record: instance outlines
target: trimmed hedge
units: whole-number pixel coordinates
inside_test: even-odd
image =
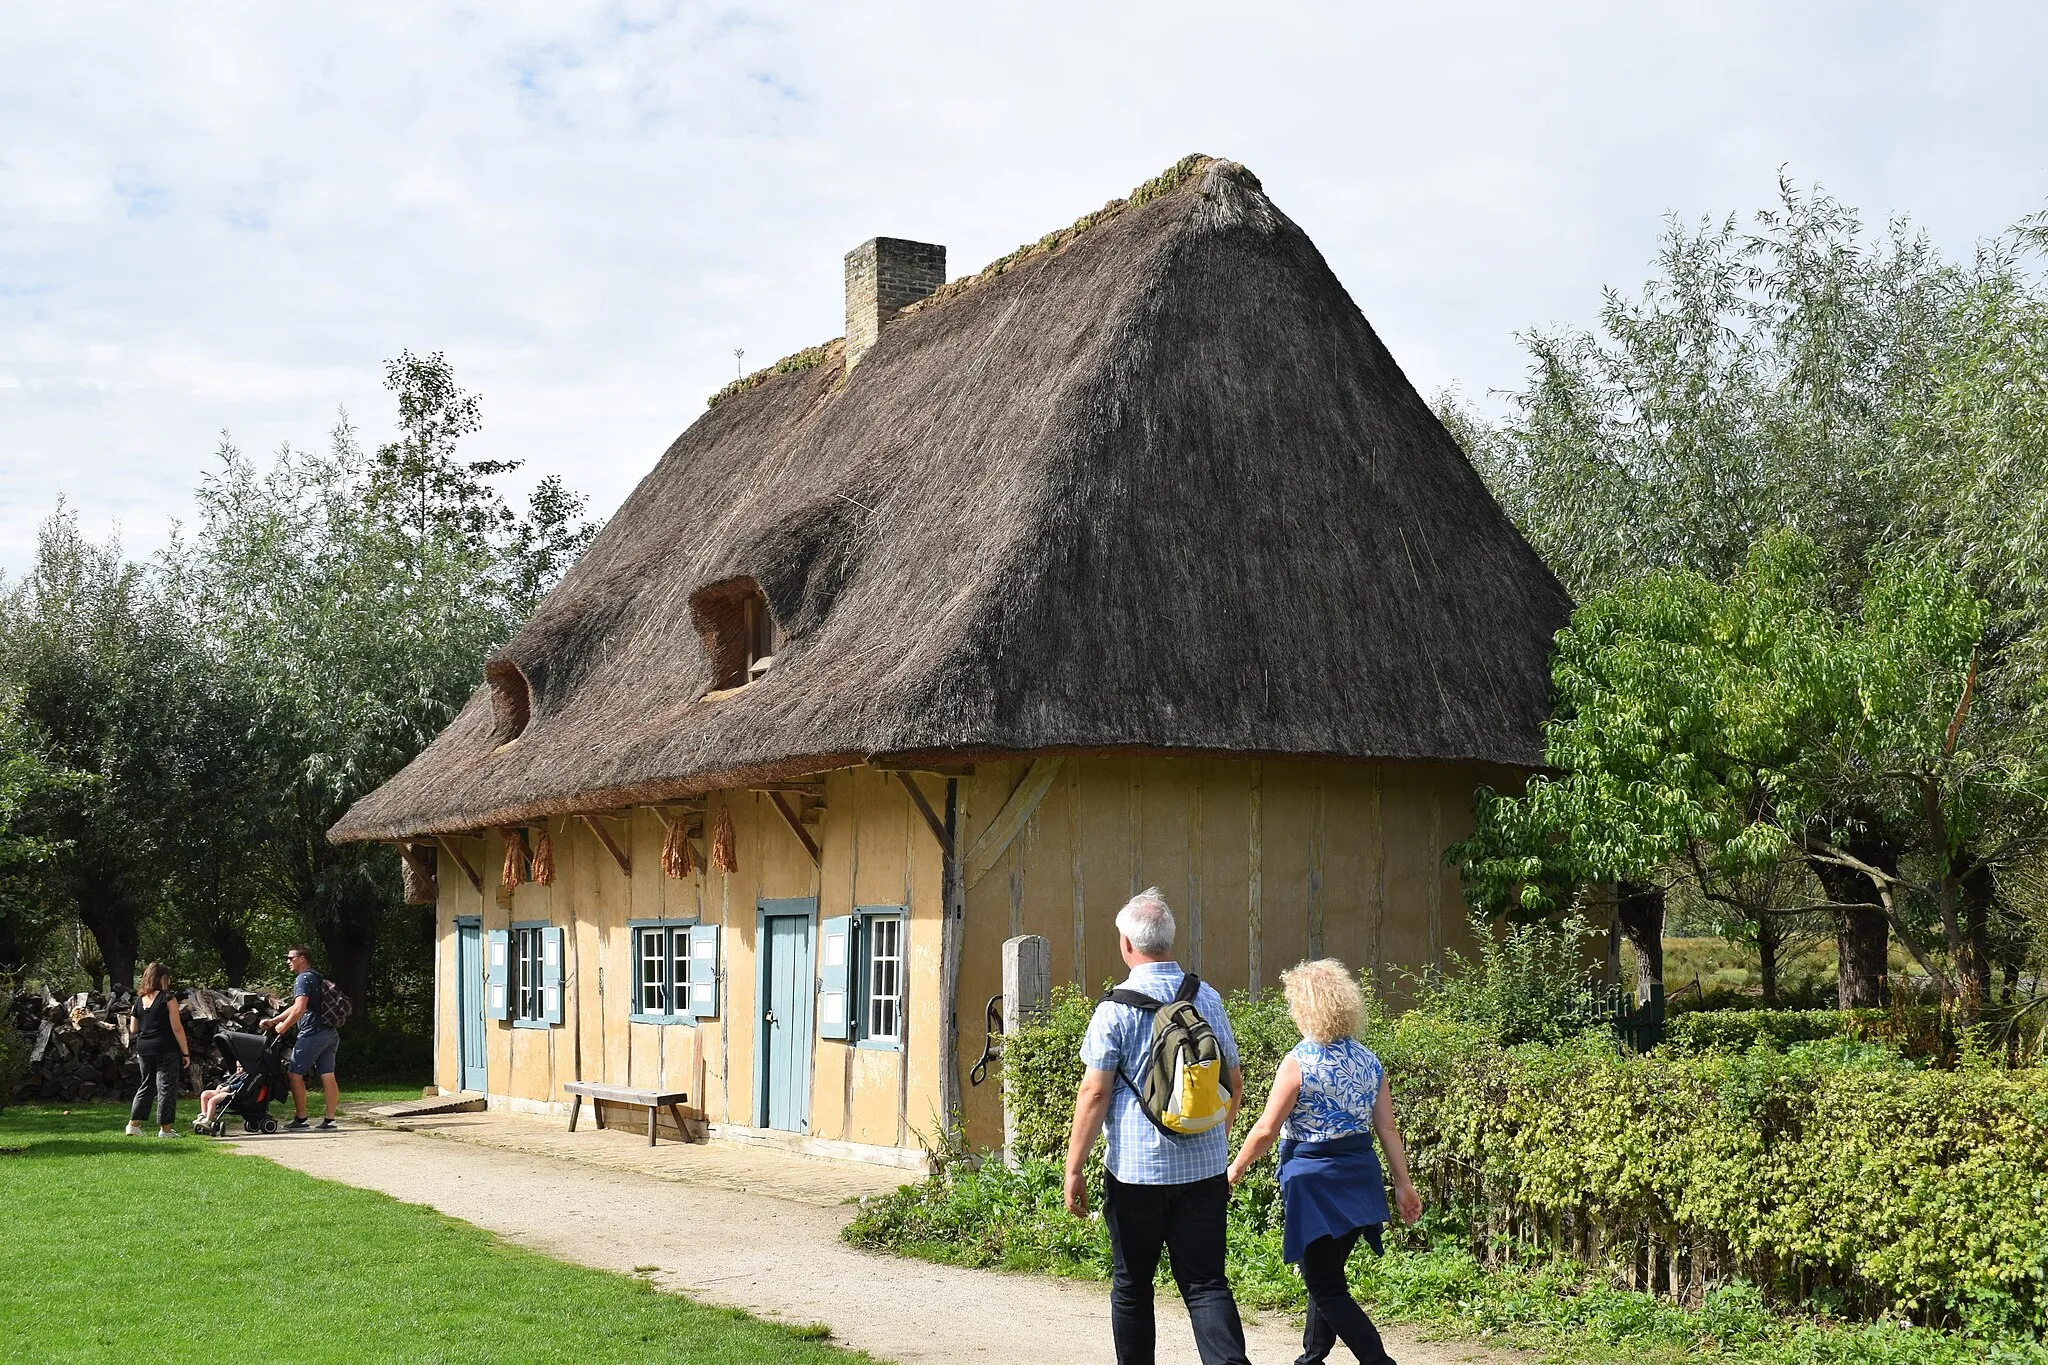
[[[1759,1044],[1780,1050],[1799,1043],[1843,1038],[1886,1045],[1912,1057],[1937,1057],[1943,1052],[1938,1012],[1917,1006],[1891,1009],[1833,1010],[1737,1010],[1688,1012],[1671,1016],[1666,1025],[1666,1046],[1681,1053],[1698,1053],[1713,1050],[1746,1051]]]
[[[1615,1270],[1628,1284],[1697,1304],[1714,1285],[1747,1278],[1778,1302],[1854,1316],[1895,1316],[1987,1334],[2042,1333],[2048,1313],[2048,1071],[1922,1070],[1889,1049],[1838,1037],[1759,1049],[1626,1055],[1597,1033],[1557,1046],[1499,1047],[1477,1029],[1414,1012],[1369,1026],[1368,1041],[1387,1063],[1418,1186],[1489,1261],[1516,1247],[1556,1249]],[[1064,993],[1047,1018],[1006,1042],[1005,1083],[1020,1102],[1019,1155],[1058,1163],[1081,1069],[1076,1055],[1091,1001]],[[1253,1001],[1239,994],[1229,1001],[1254,1100],[1267,1093],[1273,1069],[1296,1037],[1276,994]],[[1270,1161],[1240,1191],[1232,1212],[1234,1233],[1278,1226]],[[1776,1038],[1770,1025],[1756,1025],[1747,1036]]]

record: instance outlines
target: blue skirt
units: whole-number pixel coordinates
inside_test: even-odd
[[[1284,1214],[1283,1255],[1286,1263],[1298,1263],[1306,1246],[1323,1237],[1336,1237],[1388,1222],[1389,1214],[1383,1174],[1370,1131],[1319,1142],[1284,1141],[1279,1148],[1278,1171]]]

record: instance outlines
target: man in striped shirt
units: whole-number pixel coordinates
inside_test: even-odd
[[[1145,1114],[1131,1080],[1145,1071],[1154,1016],[1146,1010],[1104,999],[1095,1009],[1080,1054],[1087,1069],[1078,1092],[1065,1173],[1065,1206],[1077,1218],[1089,1212],[1083,1166],[1098,1134],[1107,1126],[1104,1216],[1112,1248],[1111,1324],[1118,1365],[1152,1365],[1155,1355],[1154,1280],[1159,1254],[1165,1250],[1188,1311],[1203,1365],[1247,1365],[1243,1328],[1225,1270],[1229,1123],[1186,1137],[1164,1131]],[[1176,929],[1170,909],[1155,887],[1133,897],[1116,916],[1120,951],[1131,972],[1122,987],[1166,1002],[1174,998],[1186,975],[1171,955]],[[1235,1119],[1243,1090],[1239,1054],[1221,999],[1214,989],[1203,983],[1193,1002],[1216,1035],[1227,1077],[1230,1120]]]

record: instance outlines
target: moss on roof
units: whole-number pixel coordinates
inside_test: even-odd
[[[1123,211],[1143,205],[1184,185],[1217,160],[1198,153],[1185,156],[1161,173],[1143,183],[1124,198],[1113,198],[1096,210],[996,259],[974,274],[948,282],[928,296],[905,307],[896,316],[908,316],[940,304],[987,281],[997,278],[1021,262],[1063,248],[1089,229],[1107,221]],[[838,362],[843,355],[843,337],[798,351],[724,386],[708,397],[707,408],[755,388],[773,376],[804,371],[828,361]]]

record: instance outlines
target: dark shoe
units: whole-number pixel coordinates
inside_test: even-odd
[[[316,1126],[315,1131],[330,1132],[339,1130],[339,1125],[331,1118],[325,1118]]]
[[[302,1117],[295,1117],[284,1125],[285,1131],[307,1132],[310,1128],[307,1118]]]

